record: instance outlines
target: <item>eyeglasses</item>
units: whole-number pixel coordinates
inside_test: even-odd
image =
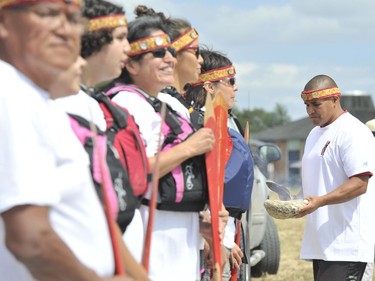
[[[36,16],[47,26],[51,29],[55,28],[62,25],[65,21],[64,22],[64,18],[74,30],[77,31],[83,32],[88,25],[88,19],[82,17],[81,11],[78,9],[70,10],[63,10],[59,7],[55,7],[49,6],[44,4],[39,6],[38,5],[32,6],[19,6],[9,7],[8,9],[15,11],[31,13]]]
[[[236,78],[234,77],[230,77],[232,78],[225,78],[221,80],[218,81],[232,87],[235,85],[236,85]]]
[[[200,50],[199,46],[189,46],[184,48],[180,51],[184,51],[193,50],[195,55],[198,60],[200,55]]]
[[[156,49],[149,52],[156,58],[164,58],[168,50],[173,57],[176,57],[176,50],[174,48],[170,47],[166,48],[164,48]]]

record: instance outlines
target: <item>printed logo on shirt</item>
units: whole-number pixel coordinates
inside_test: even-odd
[[[329,139],[325,144],[321,152],[321,156],[324,156],[324,154],[326,150],[330,143]]]

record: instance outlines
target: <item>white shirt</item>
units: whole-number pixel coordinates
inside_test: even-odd
[[[155,210],[154,225],[152,236],[151,246],[149,276],[152,281],[189,281],[198,280],[199,276],[199,249],[202,241],[199,231],[199,218],[197,212],[175,212]],[[155,155],[157,151],[161,119],[152,106],[142,97],[135,93],[122,91],[117,94],[112,100],[125,108],[134,116],[135,121],[138,125],[143,139],[145,143],[147,155],[150,157]],[[148,218],[148,207],[143,205],[140,208],[143,221],[144,231],[146,231]],[[150,190],[147,196],[150,196]]]
[[[77,115],[87,120],[96,124],[101,131],[106,131],[106,124],[103,111],[101,109],[97,101],[85,93],[84,91],[80,90],[78,94],[72,95],[65,97],[56,99],[56,103],[67,113]]]
[[[161,119],[159,115],[155,112],[153,107],[142,97],[137,94],[128,92],[124,92],[122,91],[112,98],[113,101],[121,106],[126,108],[133,116],[136,123],[139,127],[140,134],[146,147],[146,153],[148,157],[154,156],[156,154],[158,147],[158,143],[160,128]]]
[[[169,105],[183,117],[188,120],[190,120],[190,114],[188,109],[176,98],[166,93],[160,92],[158,95],[158,99],[168,104]]]
[[[0,214],[16,206],[30,204],[50,207],[50,220],[53,228],[81,262],[101,275],[106,276],[112,276],[114,269],[113,256],[110,239],[104,214],[92,183],[88,167],[89,161],[86,153],[71,129],[69,121],[65,113],[58,108],[49,98],[47,93],[40,89],[21,73],[7,63],[0,61],[0,72],[3,78],[0,84],[0,143]],[[5,246],[5,232],[3,222],[0,217],[0,270],[1,276],[6,276],[6,281],[29,281],[34,280],[24,265],[15,259]]]
[[[315,127],[310,133],[306,141],[305,150],[302,161],[302,181],[304,195],[320,196],[329,193],[348,180],[352,176],[368,172],[375,173],[374,163],[375,155],[375,140],[368,128],[349,113],[344,113],[331,124],[325,127]],[[301,259],[320,259],[330,261],[349,261],[372,262],[374,257],[375,225],[372,218],[375,212],[374,181],[374,175],[369,181],[366,193],[362,195],[344,203],[325,206],[319,208],[314,212],[308,215],[305,228],[301,252]]]

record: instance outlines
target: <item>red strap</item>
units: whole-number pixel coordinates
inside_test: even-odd
[[[103,163],[102,159],[99,155],[99,163],[102,180],[101,184],[103,197],[104,209],[110,234],[112,245],[114,257],[116,274],[119,275],[125,275],[124,265],[122,259],[121,252],[118,243],[118,234],[116,230],[116,223],[111,214],[110,204],[110,200],[108,195],[107,190],[112,187],[107,186],[108,182],[104,178],[110,175],[105,173],[105,163]],[[96,148],[96,153],[101,154]],[[100,149],[97,145],[96,147]]]
[[[236,229],[235,242],[240,248],[241,232],[241,220],[237,219],[236,222]],[[238,270],[235,268],[233,268],[231,272],[231,277],[230,281],[237,281],[238,279]]]

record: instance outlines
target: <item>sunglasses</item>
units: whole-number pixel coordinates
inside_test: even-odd
[[[176,57],[176,50],[174,48],[170,47],[166,48],[164,48],[156,49],[149,52],[156,58],[164,58],[168,50],[173,57]]]
[[[188,46],[190,47],[183,48],[181,51],[193,50],[195,55],[198,60],[200,55],[200,50],[199,46]]]
[[[234,77],[230,77],[232,78],[225,78],[221,80],[219,80],[219,82],[223,82],[229,86],[233,86],[232,87],[236,84],[236,78]]]

